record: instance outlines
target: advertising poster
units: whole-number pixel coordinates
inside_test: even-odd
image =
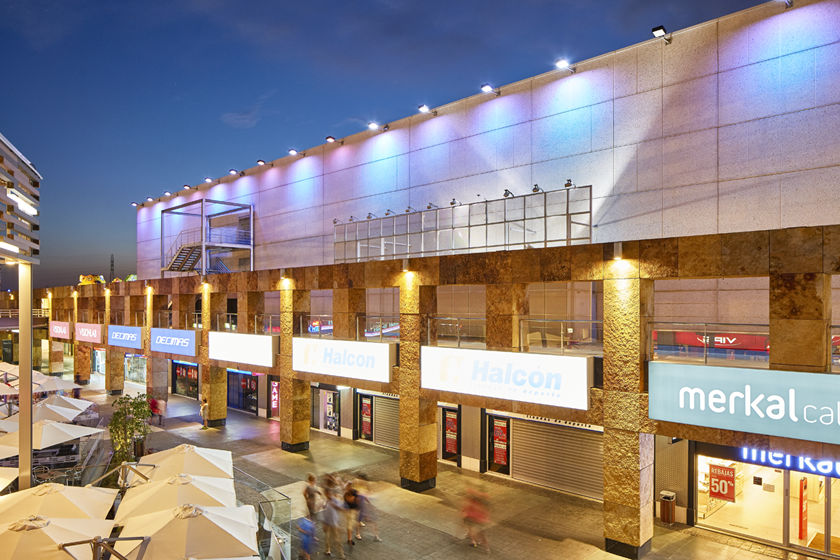
[[[507,421],[505,420],[494,419],[493,423],[494,425],[493,439],[494,443],[493,458],[493,462],[498,465],[507,465],[508,438],[507,429]]]
[[[733,468],[714,465],[710,465],[710,498],[714,498],[733,503],[735,502],[735,469]]]
[[[361,401],[362,434],[365,436],[372,437],[372,399],[364,398]]]
[[[271,416],[279,416],[279,382],[271,381]]]
[[[457,454],[458,421],[458,416],[456,411],[445,410],[445,449],[447,453]]]
[[[808,511],[807,488],[807,478],[803,476],[800,480],[799,503],[799,530],[798,532],[800,540],[806,540],[808,531]]]

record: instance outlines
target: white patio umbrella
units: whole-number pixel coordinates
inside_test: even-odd
[[[42,420],[50,420],[58,422],[70,422],[83,412],[75,408],[68,408],[60,406],[56,406],[43,403],[37,403],[32,408],[32,422],[36,422]],[[6,420],[13,422],[19,422],[20,414],[16,413]]]
[[[17,432],[20,427],[19,422],[6,419],[0,419],[0,430],[7,433]]]
[[[183,473],[208,477],[233,478],[232,452],[227,451],[198,447],[188,444],[182,444],[177,447],[142,457],[140,463],[150,465],[156,465],[156,467],[136,467],[139,471],[154,481],[165,480],[173,476]],[[4,444],[0,437],[0,445]],[[128,476],[131,483],[132,476]]]
[[[35,392],[46,392],[64,390],[81,389],[81,386],[69,381],[67,381],[57,377],[51,377],[40,382],[38,388],[32,390]]]
[[[66,551],[59,549],[58,544],[86,540],[98,536],[108,538],[114,524],[112,520],[67,519],[31,516],[9,524],[0,524],[0,548],[3,552],[3,558],[9,560],[70,560],[69,551],[75,559],[89,558],[91,554],[90,545],[86,544],[69,547]]]
[[[206,559],[250,557],[259,553],[256,536],[257,526],[254,506],[230,507],[205,507],[187,504],[168,511],[147,514],[127,519],[120,537],[150,536],[144,558],[153,558],[157,560],[181,560],[185,558]],[[116,543],[115,549],[130,560],[137,560],[141,541],[123,541]]]
[[[0,383],[0,396],[10,396],[19,394],[19,389],[8,385],[4,383]]]
[[[45,483],[35,487],[0,497],[0,527],[4,523],[10,523],[30,515],[37,515],[52,518],[79,519],[104,519],[112,506],[118,490],[98,487],[76,487],[53,483]]]
[[[81,411],[86,410],[94,404],[92,401],[82,399],[78,399],[56,394],[52,394],[41,403],[43,403],[66,408],[75,408]]]
[[[233,479],[198,476],[181,474],[167,479],[153,482],[128,489],[121,502],[114,521],[121,525],[128,518],[174,508],[186,504],[216,507],[237,507]]]
[[[0,467],[0,490],[4,489],[15,480],[19,477],[19,469],[12,467]]]
[[[32,424],[33,436],[33,449],[41,449],[104,431],[105,430],[45,420],[41,420]],[[19,436],[14,432],[0,437],[0,460],[18,454]],[[14,451],[9,454],[9,450]]]

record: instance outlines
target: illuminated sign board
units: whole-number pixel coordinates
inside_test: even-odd
[[[362,342],[297,337],[293,339],[293,370],[298,371],[337,376],[354,379],[387,383],[391,381],[391,371],[396,362],[396,345],[388,343]]]
[[[441,347],[423,346],[421,350],[421,388],[432,389],[495,398],[585,410],[589,410],[589,390],[593,385],[594,370],[592,357],[570,356],[476,350]]]
[[[111,325],[108,328],[108,344],[114,346],[136,349],[142,349],[142,329],[139,327],[131,327]]]
[[[102,332],[101,325],[97,324],[75,323],[74,328],[76,341],[81,341],[86,342],[97,343],[97,344],[102,342]]]
[[[183,330],[151,328],[151,350],[157,352],[176,354],[190,356],[196,356],[196,335],[195,331],[189,330]]]
[[[209,359],[268,367],[274,367],[276,355],[279,351],[279,337],[275,336],[211,331],[209,335]]]
[[[69,322],[51,321],[49,323],[49,333],[50,338],[65,339],[69,340],[71,338],[70,333],[70,326]]]
[[[840,376],[797,372],[649,362],[649,415],[651,419],[826,443],[840,444]]]

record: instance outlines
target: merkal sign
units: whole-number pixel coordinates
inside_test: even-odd
[[[829,460],[815,460],[808,457],[799,456],[795,456],[778,452],[746,448],[741,448],[740,462],[771,466],[775,468],[781,468],[814,474],[830,476],[836,478],[840,478],[840,462]]]
[[[442,347],[422,346],[421,351],[421,388],[431,389],[584,410],[589,409],[589,390],[593,383],[593,358],[586,357],[475,350]]]
[[[188,356],[196,356],[195,331],[189,330],[177,330],[171,329],[151,328],[151,351],[158,352],[176,354]]]
[[[396,362],[396,345],[389,343],[361,342],[294,337],[293,342],[293,369],[297,371],[344,377],[348,378],[387,383],[391,381],[391,370]]]
[[[142,329],[139,327],[130,327],[112,325],[108,327],[108,345],[136,349],[142,349]]]
[[[649,366],[649,415],[651,419],[826,443],[840,444],[840,376],[797,372],[675,364],[651,362]]]

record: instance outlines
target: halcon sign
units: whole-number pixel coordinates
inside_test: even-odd
[[[432,389],[496,398],[585,410],[589,409],[589,390],[593,383],[593,358],[585,357],[490,351],[425,346],[421,348],[421,388]]]
[[[101,325],[97,324],[75,323],[75,337],[76,341],[81,341],[95,343],[102,343],[101,332]]]
[[[49,323],[49,335],[51,338],[64,339],[71,339],[69,322],[51,321]]]
[[[108,344],[114,346],[136,349],[142,349],[142,329],[139,327],[133,327],[110,325],[108,328]]]
[[[279,350],[279,336],[274,336],[210,331],[209,336],[209,358],[216,360],[269,367],[275,367],[275,357]]]
[[[835,375],[740,368],[715,367],[651,362],[649,366],[649,415],[651,419],[826,443],[840,444],[840,377]]]
[[[169,353],[190,356],[196,356],[195,331],[189,330],[177,330],[171,329],[151,328],[151,350],[155,352]]]
[[[396,344],[301,338],[296,336],[293,340],[293,369],[297,371],[344,377],[348,378],[387,383],[391,381],[391,369],[396,363]]]

